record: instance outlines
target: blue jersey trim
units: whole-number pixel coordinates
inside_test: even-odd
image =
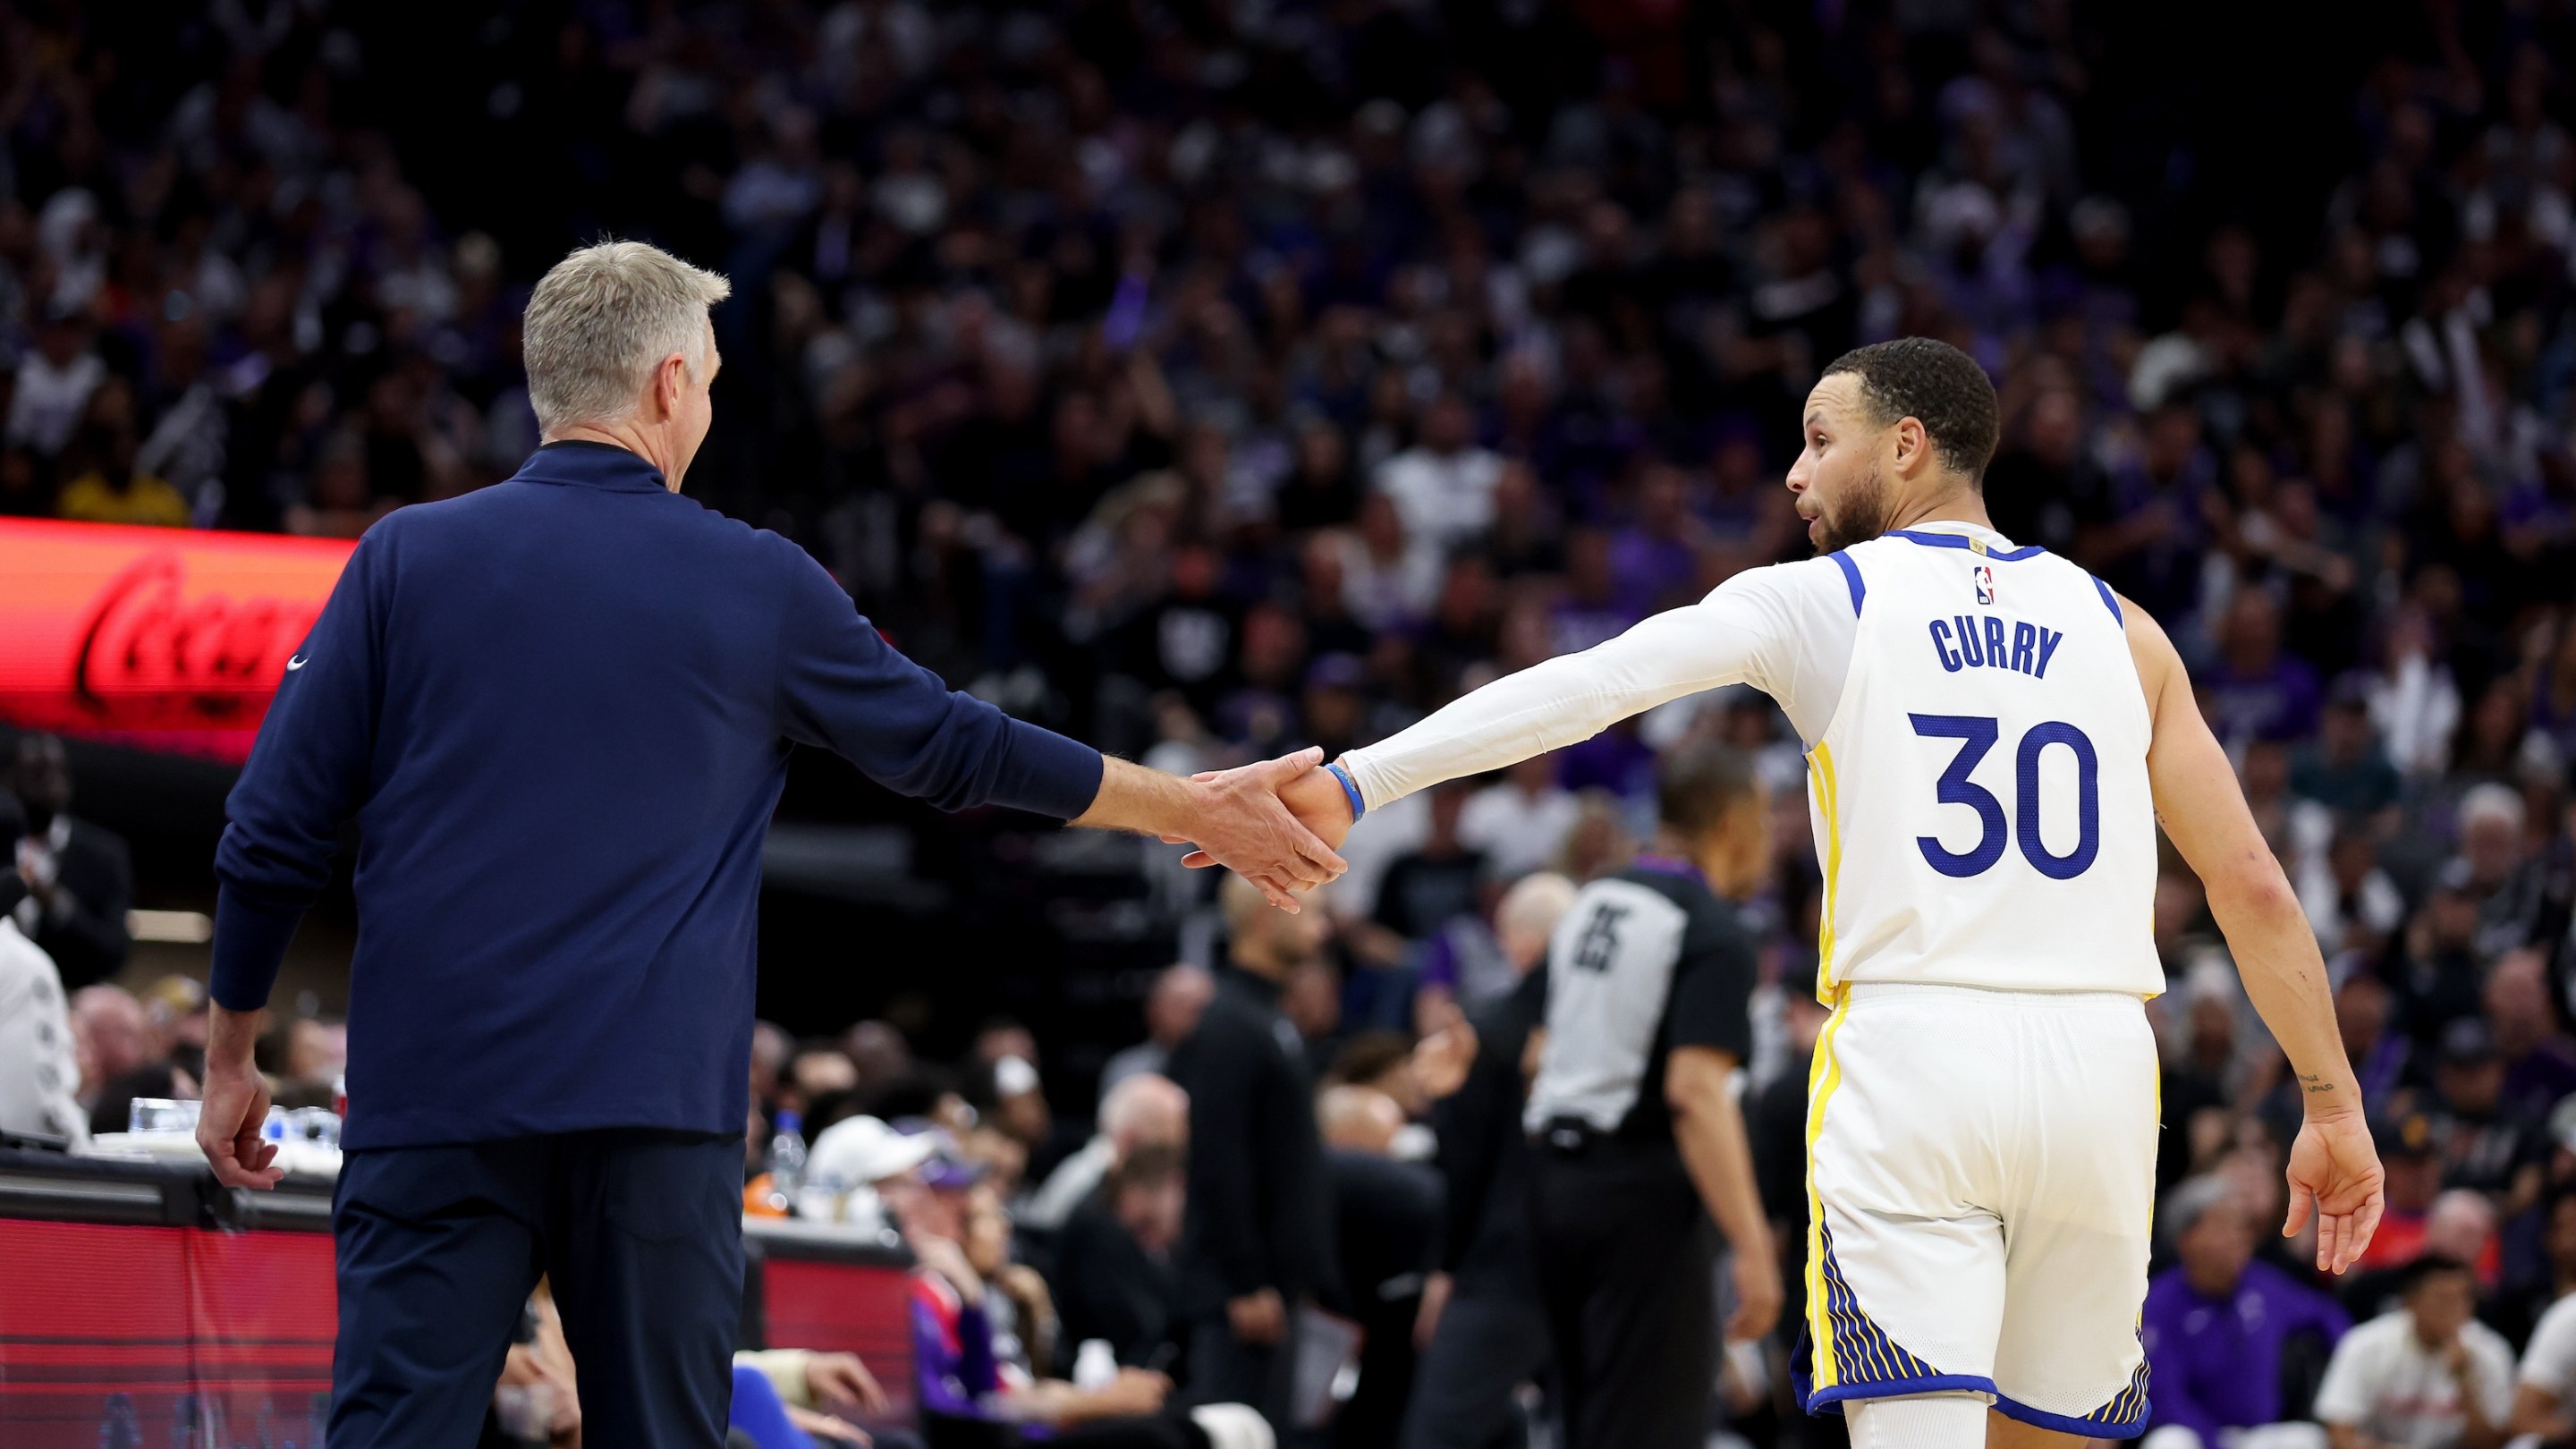
[[[2103,580],[2096,576],[2093,581],[2103,602],[2116,621],[2125,626],[2125,617],[2116,595]]]
[[[2133,1418],[2122,1421],[2108,1421],[2097,1418],[2080,1418],[2049,1413],[2029,1407],[1997,1392],[1992,1408],[2011,1418],[2038,1427],[2083,1437],[2119,1440],[2138,1438],[2146,1432],[2146,1404],[2142,1394]]]
[[[1905,539],[1921,545],[1966,550],[1973,549],[1972,541],[1964,535],[1893,530],[1885,536]],[[2039,545],[2027,545],[2017,549],[2005,550],[1985,550],[1985,556],[1998,561],[2013,562],[2037,556],[2046,551]]]
[[[1845,577],[1852,607],[1856,618],[1861,614],[1866,592],[1865,584],[1855,562],[1844,552],[1838,551],[1827,556],[1839,566]]]

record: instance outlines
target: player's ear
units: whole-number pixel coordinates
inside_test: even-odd
[[[1930,441],[1921,420],[1909,415],[1899,419],[1893,430],[1894,465],[1901,476],[1912,477],[1929,458]]]

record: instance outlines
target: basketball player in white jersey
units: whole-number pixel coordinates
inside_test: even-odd
[[[1284,798],[1327,842],[1340,842],[1356,815],[1439,781],[1501,768],[1683,695],[1745,681],[1776,699],[1808,745],[1810,808],[1823,877],[1819,989],[1835,1011],[1816,1052],[1808,1124],[1811,1212],[1802,1370],[1810,1412],[1844,1411],[1857,1449],[1965,1449],[2137,1436],[2146,1420],[2146,1372],[2137,1332],[2150,1246],[2159,1062],[2142,1003],[2166,984],[2150,937],[2158,821],[2200,878],[2250,994],[2305,1089],[2306,1119],[2288,1158],[2288,1236],[2318,1218],[2317,1266],[2341,1273],[2366,1247],[2382,1210],[2381,1173],[2336,1029],[2321,954],[2166,636],[2150,617],[2076,565],[1996,533],[1979,490],[1998,432],[1995,392],[1977,363],[1944,343],[1911,338],[1861,349],[1832,363],[1806,404],[1804,450],[1786,479],[1820,557],[1738,574],[1698,603],[1648,619],[1617,639],[1493,682],[1399,733],[1294,782]],[[1739,1293],[1765,1325],[1780,1294],[1770,1267],[1736,1254]]]

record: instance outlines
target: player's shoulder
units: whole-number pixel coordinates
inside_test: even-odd
[[[1792,612],[1813,608],[1838,609],[1856,613],[1865,589],[1848,550],[1839,553],[1745,569],[1727,578],[1706,596],[1707,603],[1730,599],[1748,600]]]

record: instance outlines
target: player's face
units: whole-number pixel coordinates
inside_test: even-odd
[[[1859,394],[1860,380],[1852,374],[1834,374],[1821,380],[1810,394],[1803,417],[1803,447],[1786,480],[1815,551],[1828,554],[1883,534],[1890,525],[1891,492],[1879,464],[1889,429],[1873,421]]]

